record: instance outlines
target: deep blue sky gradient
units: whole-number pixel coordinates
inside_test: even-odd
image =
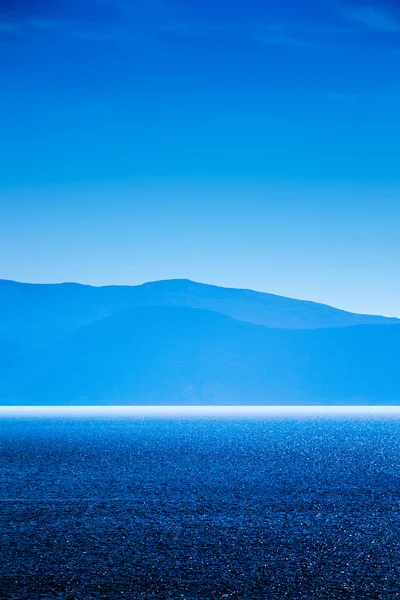
[[[325,302],[356,311],[400,315],[400,70],[400,6],[389,1],[318,0],[131,0],[1,0],[0,5],[0,67],[2,92],[0,96],[0,277],[31,281],[73,280],[96,284],[135,283],[158,278],[187,277],[217,284],[246,287]]]

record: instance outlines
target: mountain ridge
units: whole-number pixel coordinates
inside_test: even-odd
[[[351,311],[334,306],[324,302],[319,302],[307,299],[301,299],[270,292],[264,292],[250,288],[244,287],[219,286],[215,284],[201,282],[187,278],[176,278],[156,280],[151,280],[138,284],[116,284],[98,285],[69,281],[51,283],[41,282],[25,282],[14,280],[0,278],[0,285],[7,284],[19,286],[52,287],[68,287],[89,288],[94,290],[109,289],[118,289],[122,290],[143,288],[153,286],[160,284],[182,284],[236,293],[242,293],[270,297],[275,299],[301,303],[328,308],[339,312],[362,317],[370,317],[400,322],[400,317]]]
[[[251,290],[219,287],[183,279],[149,282],[136,286],[102,286],[98,287],[72,283],[50,284],[28,284],[0,279],[0,337],[15,342],[26,343],[27,339],[34,345],[44,345],[68,334],[82,326],[133,307],[155,305],[174,305],[213,310],[240,320],[276,328],[312,329],[328,327],[338,327],[362,324],[400,324],[400,319],[380,316],[355,314],[315,302],[298,300]]]
[[[283,404],[400,404],[400,333],[399,320],[351,313],[323,305],[245,290],[222,288],[185,280],[169,280],[133,286],[107,286],[98,288],[81,284],[28,284],[0,281],[0,405],[83,404]]]

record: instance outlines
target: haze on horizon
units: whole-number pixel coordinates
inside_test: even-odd
[[[0,5],[0,66],[4,91],[0,98],[0,256],[0,278],[31,282],[73,281],[95,285],[134,284],[163,279],[185,278],[227,287],[246,288],[318,302],[351,311],[400,317],[400,135],[399,98],[400,9],[390,1],[339,0],[215,1],[156,0],[131,2],[127,0],[41,0],[31,5],[21,0]]]

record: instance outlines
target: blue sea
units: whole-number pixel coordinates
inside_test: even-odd
[[[400,599],[400,419],[379,416],[347,417],[289,416],[251,417],[128,417],[106,416],[98,418],[89,415],[76,417],[0,417],[0,600],[112,600],[117,598],[185,600],[256,599]]]

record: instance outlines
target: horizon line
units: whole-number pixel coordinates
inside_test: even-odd
[[[350,406],[332,405],[281,405],[256,405],[250,406],[242,405],[230,406],[224,405],[192,406],[166,405],[126,405],[114,406],[110,405],[94,406],[73,406],[69,405],[59,406],[52,405],[46,406],[20,406],[0,406],[0,418],[53,417],[121,417],[153,418],[157,417],[172,418],[184,418],[193,417],[202,418],[223,417],[227,418],[238,417],[257,417],[261,418],[274,417],[284,417],[288,418],[299,417],[395,417],[400,418],[400,405],[354,405]]]

